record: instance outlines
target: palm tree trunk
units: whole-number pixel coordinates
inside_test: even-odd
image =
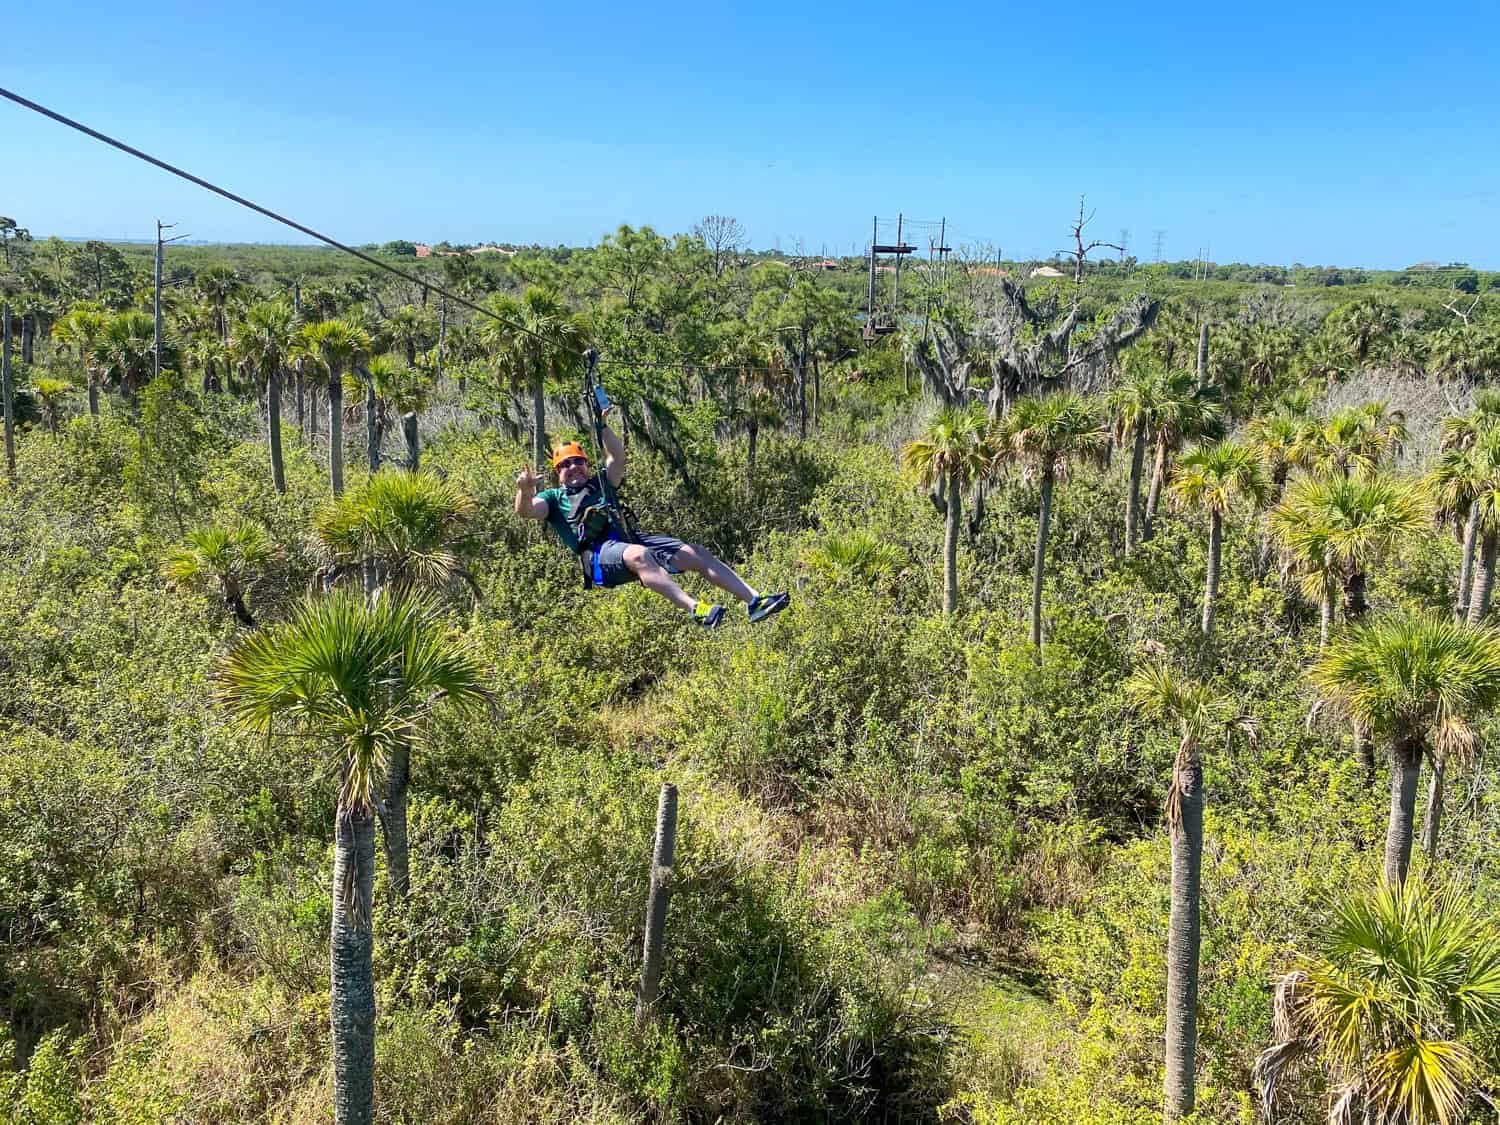
[[[748,431],[747,458],[747,489],[753,491],[759,426],[752,426]]]
[[[1422,838],[1422,848],[1430,862],[1435,860],[1444,796],[1444,775],[1446,763],[1439,760],[1434,762],[1432,776],[1430,780]]]
[[[402,743],[393,749],[387,767],[387,795],[381,818],[392,893],[399,899],[405,899],[409,886],[409,841],[407,827],[407,811],[410,774],[410,747]]]
[[[1458,580],[1455,610],[1456,620],[1462,623],[1467,615],[1477,540],[1480,509],[1478,501],[1473,501],[1465,528],[1460,570]]]
[[[1408,870],[1412,844],[1416,794],[1423,748],[1419,739],[1409,737],[1393,743],[1390,791],[1390,809],[1385,856],[1385,880],[1394,886],[1403,883]]]
[[[1197,355],[1196,375],[1199,389],[1205,389],[1208,385],[1209,335],[1209,326],[1206,320],[1200,327]]]
[[[1167,960],[1167,998],[1165,1052],[1165,1117],[1170,1121],[1193,1112],[1195,1099],[1196,1016],[1199,972],[1200,924],[1200,884],[1203,841],[1203,780],[1201,763],[1195,755],[1178,767],[1174,783],[1179,791],[1179,822],[1172,830],[1172,875]]]
[[[1474,576],[1468,611],[1468,619],[1470,624],[1476,625],[1482,622],[1487,613],[1493,586],[1496,563],[1497,541],[1500,537],[1493,531],[1486,530],[1481,537],[1479,566]]]
[[[1369,608],[1366,595],[1367,579],[1365,572],[1357,571],[1348,575],[1344,582],[1344,611],[1345,621],[1351,625],[1362,621]]]
[[[294,383],[295,405],[298,431],[299,435],[306,439],[306,381],[302,372],[298,371],[295,376]]]
[[[380,464],[381,436],[379,427],[378,408],[373,380],[367,371],[362,371],[365,383],[365,418],[367,445],[367,461],[371,475],[378,471]]]
[[[961,519],[961,496],[956,473],[950,472],[948,476],[946,507],[944,553],[944,584],[943,611],[946,617],[956,612],[958,600],[958,584],[956,568],[956,557]]]
[[[1168,444],[1164,436],[1158,438],[1153,475],[1148,495],[1142,528],[1141,541],[1149,541],[1154,535],[1153,523],[1159,506],[1161,492],[1164,482],[1168,452]]]
[[[319,412],[317,398],[317,379],[310,379],[307,386],[308,398],[308,446],[311,453],[316,454],[316,445],[319,434]]]
[[[532,454],[535,465],[539,467],[545,465],[547,461],[545,418],[545,398],[543,381],[539,372],[532,377],[531,384],[533,415],[533,429]]]
[[[412,411],[402,416],[402,426],[407,455],[408,467],[411,472],[419,472],[420,464],[420,437],[417,412]]]
[[[273,484],[278,493],[286,494],[286,487],[283,460],[280,399],[281,389],[281,372],[275,371],[270,374],[267,383],[267,402],[269,447]]]
[[[813,406],[812,419],[815,430],[819,423],[821,404],[821,387],[820,368],[816,351],[812,357],[813,381]]]
[[[1035,553],[1031,615],[1031,640],[1039,658],[1042,646],[1041,605],[1047,541],[1049,531],[1054,482],[1054,472],[1050,466],[1042,473],[1037,543]]]
[[[1127,495],[1125,530],[1125,555],[1129,555],[1136,545],[1140,530],[1141,484],[1147,435],[1146,421],[1142,418],[1136,422]]]
[[[1319,647],[1320,653],[1326,646],[1330,633],[1333,611],[1333,599],[1331,593],[1326,592],[1320,604],[1320,630]]]
[[[328,386],[329,456],[331,488],[334,496],[341,496],[343,492],[343,478],[342,385],[341,378],[335,376],[330,378]]]
[[[1210,513],[1210,529],[1204,602],[1202,614],[1202,632],[1205,638],[1212,639],[1214,631],[1215,617],[1215,606],[1220,574],[1220,563],[1222,544],[1222,514],[1215,510]]]
[[[90,375],[87,388],[89,413],[93,417],[99,417],[100,408],[100,397],[98,381],[94,376]]]
[[[368,913],[373,891],[374,851],[374,822],[369,812],[359,815],[342,811],[336,816],[333,909],[330,946],[332,1051],[334,1074],[334,1108],[336,1125],[368,1125],[373,1119],[375,1004],[372,965],[372,932]]]
[[[806,440],[808,419],[807,404],[807,376],[808,354],[807,329],[803,327],[801,337],[802,343],[798,366],[798,387],[799,433],[802,440]]]

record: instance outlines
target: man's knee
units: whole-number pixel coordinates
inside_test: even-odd
[[[653,554],[646,548],[638,544],[634,544],[625,548],[622,557],[624,562],[628,568],[638,575],[659,569],[659,565]]]
[[[673,557],[673,563],[682,570],[695,570],[712,561],[712,555],[699,544],[685,544],[676,551]]]

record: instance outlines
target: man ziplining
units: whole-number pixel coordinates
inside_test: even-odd
[[[527,465],[516,477],[515,512],[522,518],[545,519],[563,544],[579,557],[586,586],[611,588],[635,580],[689,613],[699,625],[709,629],[720,627],[727,614],[723,606],[694,599],[674,581],[671,575],[692,572],[746,604],[750,622],[761,621],[786,607],[789,593],[760,594],[738,577],[732,569],[703,547],[660,534],[632,535],[612,498],[625,475],[626,453],[620,438],[602,421],[602,411],[595,426],[606,458],[603,473],[593,472],[583,448],[573,441],[554,447],[551,464],[560,485],[537,493],[538,475]],[[600,394],[601,406],[608,410],[607,398]]]

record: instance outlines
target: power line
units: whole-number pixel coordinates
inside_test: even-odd
[[[509,320],[478,304],[380,260],[217,185],[0,86],[0,96],[201,187],[416,285],[435,291],[465,307],[516,331],[548,343],[546,337]],[[579,351],[580,359],[587,353]]]

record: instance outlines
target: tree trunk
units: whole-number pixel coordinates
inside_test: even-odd
[[[275,371],[269,376],[267,384],[267,402],[269,447],[273,484],[278,493],[285,494],[286,488],[283,460],[280,399],[281,387],[281,372]]]
[[[666,783],[661,786],[650,877],[643,948],[642,974],[638,990],[635,1018],[638,1027],[658,997],[665,956],[665,927],[671,891],[674,860],[677,813],[677,790],[675,785]]]
[[[3,319],[3,340],[0,344],[0,396],[3,400],[3,431],[8,478],[13,484],[16,479],[16,467],[14,433],[14,415],[11,358],[12,315],[9,305],[5,305],[0,315]]]
[[[798,392],[799,430],[800,438],[805,440],[807,436],[808,415],[807,410],[807,374],[808,356],[807,329],[802,328],[802,343],[798,366]]]
[[[1367,579],[1364,572],[1357,571],[1347,576],[1344,582],[1344,609],[1345,621],[1350,624],[1356,624],[1362,621],[1369,608],[1366,595]]]
[[[334,377],[329,379],[328,390],[329,456],[331,488],[334,496],[341,496],[343,492],[343,432],[342,383],[340,378]]]
[[[243,593],[237,580],[230,577],[225,579],[222,586],[225,605],[229,608],[239,623],[248,628],[255,628],[257,623],[248,610],[243,599]]]
[[[306,438],[306,380],[302,372],[298,371],[295,376],[294,381],[295,404],[298,434],[305,442]]]
[[[815,352],[812,358],[813,380],[813,412],[812,417],[814,429],[819,425],[821,405],[821,387],[820,368],[817,356]]]
[[[531,388],[533,412],[533,432],[532,449],[533,463],[539,468],[547,463],[547,452],[544,384],[539,371],[531,378]]]
[[[1215,605],[1219,583],[1222,542],[1222,514],[1215,510],[1210,513],[1210,528],[1204,602],[1202,613],[1201,629],[1204,637],[1211,640],[1214,632],[1215,618]]]
[[[956,612],[958,601],[958,586],[956,557],[961,521],[961,500],[959,484],[955,473],[948,474],[945,518],[943,611],[946,617]]]
[[[1468,608],[1468,619],[1470,624],[1476,625],[1482,622],[1487,613],[1493,585],[1496,564],[1497,542],[1500,538],[1496,532],[1487,530],[1482,534],[1480,546],[1480,561],[1473,579],[1473,585]]]
[[[410,748],[403,743],[393,748],[387,767],[387,789],[385,805],[381,817],[391,891],[399,899],[405,899],[409,888],[409,841],[407,827],[407,814],[410,773]]]
[[[1471,505],[1465,528],[1460,568],[1457,585],[1455,612],[1456,620],[1461,623],[1467,615],[1475,554],[1478,537],[1478,529],[1480,510],[1478,501],[1474,501]]]
[[[1333,611],[1333,603],[1331,594],[1325,593],[1320,605],[1320,628],[1319,647],[1320,653],[1326,646],[1330,633]]]
[[[1140,532],[1141,482],[1147,438],[1147,424],[1143,417],[1135,424],[1132,456],[1128,486],[1125,527],[1125,555],[1129,555],[1135,547]]]
[[[747,459],[747,489],[753,493],[758,433],[758,425],[748,428]]]
[[[1389,822],[1385,854],[1385,878],[1388,883],[1399,885],[1404,881],[1408,870],[1412,844],[1415,804],[1423,748],[1420,739],[1408,737],[1393,744],[1391,770]]]
[[[1422,848],[1430,862],[1435,860],[1442,813],[1446,762],[1438,761],[1434,763],[1429,787],[1422,839]]]
[[[89,413],[93,417],[98,417],[100,412],[100,401],[99,386],[96,378],[90,374],[87,388]]]
[[[1054,481],[1054,473],[1050,465],[1043,473],[1041,478],[1038,532],[1035,554],[1031,614],[1031,640],[1039,659],[1042,647],[1042,630],[1041,611],[1047,540],[1049,531]]]
[[[1167,998],[1165,1051],[1165,1116],[1170,1121],[1193,1112],[1195,1100],[1196,1014],[1198,990],[1200,933],[1200,883],[1203,842],[1203,780],[1201,763],[1195,755],[1177,771],[1175,780],[1180,796],[1180,823],[1172,828],[1172,874],[1167,963]]]
[[[402,426],[407,455],[408,467],[411,472],[419,472],[420,462],[420,438],[418,424],[418,415],[414,412],[409,412],[402,416]]]
[[[30,366],[34,361],[34,347],[35,313],[23,314],[21,321],[21,360]]]
[[[372,965],[372,933],[368,914],[373,892],[374,850],[374,823],[369,812],[357,816],[340,812],[336,819],[331,938],[331,1014],[335,1125],[369,1125],[373,1120],[375,1005]]]
[[[1142,525],[1141,542],[1149,541],[1154,535],[1154,521],[1158,509],[1166,471],[1166,465],[1169,449],[1165,437],[1159,437],[1157,444],[1153,475],[1150,486]]]
[[[1209,332],[1209,326],[1206,320],[1200,327],[1197,356],[1197,382],[1200,390],[1206,388],[1208,384]]]
[[[315,457],[317,439],[319,435],[319,411],[317,399],[318,384],[316,379],[310,379],[307,386],[308,398],[308,444],[309,450]]]
[[[374,475],[379,470],[380,462],[381,436],[379,426],[379,412],[373,380],[368,371],[361,371],[365,384],[365,419],[367,443],[367,461],[370,474]]]

